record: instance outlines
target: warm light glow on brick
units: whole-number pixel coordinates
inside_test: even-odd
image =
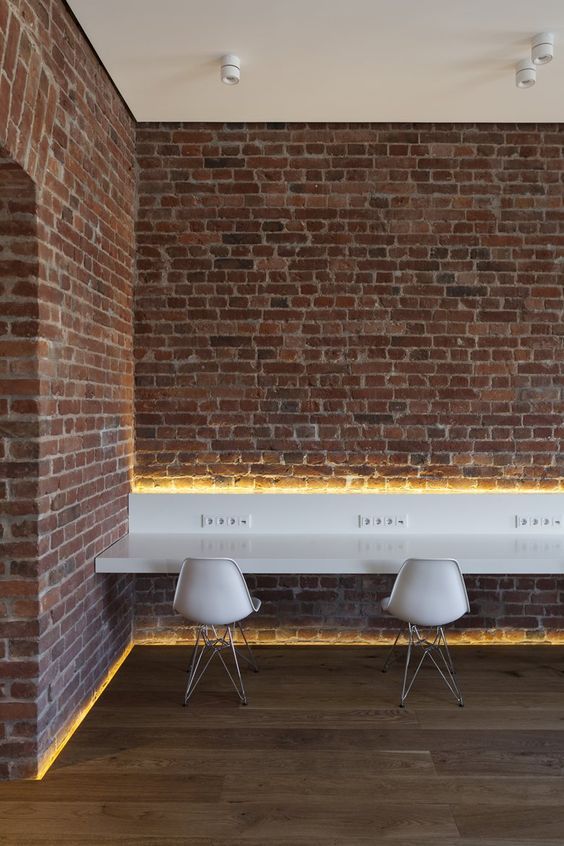
[[[441,494],[536,493],[558,493],[564,491],[564,480],[553,480],[549,483],[540,481],[537,486],[516,482],[510,485],[506,483],[486,484],[477,481],[457,480],[448,480],[434,481],[417,479],[407,483],[396,483],[389,481],[378,484],[365,483],[359,488],[357,478],[349,483],[341,478],[340,483],[305,480],[281,484],[267,484],[263,478],[255,480],[248,478],[227,483],[216,483],[209,479],[198,481],[179,479],[172,477],[155,477],[150,479],[134,478],[132,485],[132,493],[240,494],[244,493],[267,494],[305,494],[309,493],[346,494],[370,494],[387,493],[419,494],[426,493]]]
[[[398,630],[390,630],[389,634],[378,633],[372,637],[357,631],[323,632],[311,638],[303,637],[278,629],[269,636],[261,633],[259,637],[254,636],[253,631],[249,629],[245,631],[248,642],[255,646],[282,647],[290,646],[303,647],[323,646],[332,647],[349,647],[392,646]],[[474,630],[468,631],[452,629],[446,631],[449,644],[460,646],[500,646],[505,645],[518,646],[545,645],[564,645],[564,631],[546,631],[541,634],[521,629],[509,630]],[[136,641],[136,646],[193,646],[193,640],[189,638],[181,638],[173,633],[168,634],[158,633],[155,637]]]
[[[123,664],[130,653],[134,644],[130,643],[126,648],[122,654],[111,667],[101,683],[96,689],[85,706],[83,706],[79,712],[62,730],[41,759],[36,777],[36,780],[41,780],[45,775],[83,721],[101,695]]]

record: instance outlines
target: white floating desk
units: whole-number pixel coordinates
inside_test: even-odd
[[[456,535],[395,535],[389,538],[360,537],[356,535],[269,535],[246,537],[240,535],[148,534],[136,533],[125,536],[96,558],[96,571],[106,573],[177,574],[185,557],[233,557],[247,574],[373,574],[396,573],[404,560],[409,557],[453,557],[459,561],[463,574],[564,574],[564,541],[555,537],[541,538],[532,536],[494,535],[481,537]]]
[[[564,574],[564,494],[417,495],[413,494],[134,494],[130,496],[129,534],[95,558],[97,573],[177,573],[185,557],[231,557],[237,561],[245,573],[360,574],[396,573],[407,557],[450,557],[458,559],[464,574]],[[528,534],[519,527],[518,515],[548,516],[551,528]],[[364,528],[362,515],[380,515],[392,519],[401,514],[402,527],[396,522],[391,529]],[[244,516],[246,522],[235,531],[214,529],[218,514],[228,519],[230,515]],[[206,527],[207,515],[213,516],[213,528]]]

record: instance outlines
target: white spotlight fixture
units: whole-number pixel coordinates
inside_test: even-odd
[[[536,83],[536,68],[532,60],[533,59],[524,59],[516,64],[516,86],[519,88],[530,88]]]
[[[554,34],[545,32],[536,35],[533,37],[531,45],[532,53],[532,60],[535,65],[541,65],[546,64],[552,60],[554,52]]]
[[[221,82],[227,85],[235,85],[239,83],[240,79],[240,60],[238,56],[231,54],[226,54],[221,59],[220,76]]]

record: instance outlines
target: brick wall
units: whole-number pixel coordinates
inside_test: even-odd
[[[12,313],[18,318],[3,323],[4,341],[19,360],[10,366],[12,379],[29,370],[36,379],[17,408],[12,404],[13,418],[26,437],[9,447],[18,450],[17,461],[30,460],[31,484],[20,483],[16,496],[27,501],[16,532],[23,549],[8,547],[1,603],[21,573],[36,581],[34,594],[1,609],[8,615],[0,637],[7,635],[17,654],[8,654],[7,675],[20,672],[11,665],[25,657],[27,667],[37,666],[27,684],[4,690],[2,717],[13,719],[3,728],[9,743],[0,750],[0,777],[33,774],[43,753],[62,733],[130,639],[132,622],[132,579],[93,576],[93,556],[126,530],[129,472],[132,459],[132,379],[131,346],[134,195],[133,122],[98,61],[59,0],[0,0],[0,142],[14,165],[18,165],[34,185],[36,204],[38,269],[36,285],[18,288]],[[7,226],[13,227],[17,208],[12,208]]]
[[[322,490],[422,487],[560,488],[564,463],[562,444],[564,205],[561,125],[156,125],[138,126],[139,197],[135,348],[136,366],[136,476],[139,489],[216,487],[235,490],[294,487]],[[267,602],[260,625],[263,637],[305,638],[377,636],[386,624],[377,614],[375,599],[389,587],[385,579],[297,579],[262,577],[257,590]],[[564,628],[559,609],[561,583],[556,579],[471,579],[473,611],[465,626],[537,633]],[[137,632],[143,639],[174,637],[179,622],[170,617],[171,578],[137,580]]]
[[[264,575],[246,577],[251,591],[262,600],[261,612],[247,621],[246,630],[249,640],[261,643],[373,643],[394,640],[398,623],[380,612],[380,600],[390,594],[394,576]],[[472,611],[456,624],[449,634],[450,640],[465,642],[516,642],[561,641],[564,628],[564,579],[552,576],[473,576],[465,578]],[[143,643],[193,641],[193,631],[182,618],[171,611],[176,578],[171,576],[137,577],[136,596],[135,639]]]
[[[136,343],[137,377],[137,478],[148,488],[166,479],[182,484],[210,483],[229,488],[284,485],[338,488],[412,484],[552,486],[562,476],[562,346],[564,230],[562,126],[141,125],[138,132],[139,196]]]
[[[9,775],[9,761],[34,757],[37,711],[36,707],[39,647],[37,558],[38,554],[37,502],[39,475],[39,430],[38,407],[39,386],[38,343],[35,338],[38,315],[38,246],[35,187],[29,176],[3,150],[0,154],[0,366],[0,498],[2,502],[0,529],[2,555],[0,563],[0,778]]]

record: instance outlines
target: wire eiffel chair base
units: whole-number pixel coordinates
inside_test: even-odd
[[[404,671],[400,707],[404,707],[406,699],[426,658],[430,660],[439,673],[445,684],[455,698],[459,706],[463,708],[464,702],[456,677],[455,671],[443,627],[441,626],[434,627],[435,634],[432,640],[421,635],[417,626],[408,623],[407,638],[407,652]],[[395,651],[401,632],[400,631],[383,667],[385,673],[395,657]],[[422,653],[416,666],[410,677],[409,671],[412,657],[417,649],[421,649]]]
[[[240,670],[239,659],[245,660],[255,672],[259,671],[252,652],[240,623],[225,626],[223,635],[218,634],[216,626],[210,625],[199,625],[197,632],[196,639],[188,671],[188,680],[183,704],[187,705],[213,658],[217,655],[223,666],[242,704],[247,705],[247,698]],[[247,654],[236,647],[234,641],[234,629],[238,629],[243,639]],[[226,650],[230,653],[234,667],[234,673],[230,670],[223,654]]]

